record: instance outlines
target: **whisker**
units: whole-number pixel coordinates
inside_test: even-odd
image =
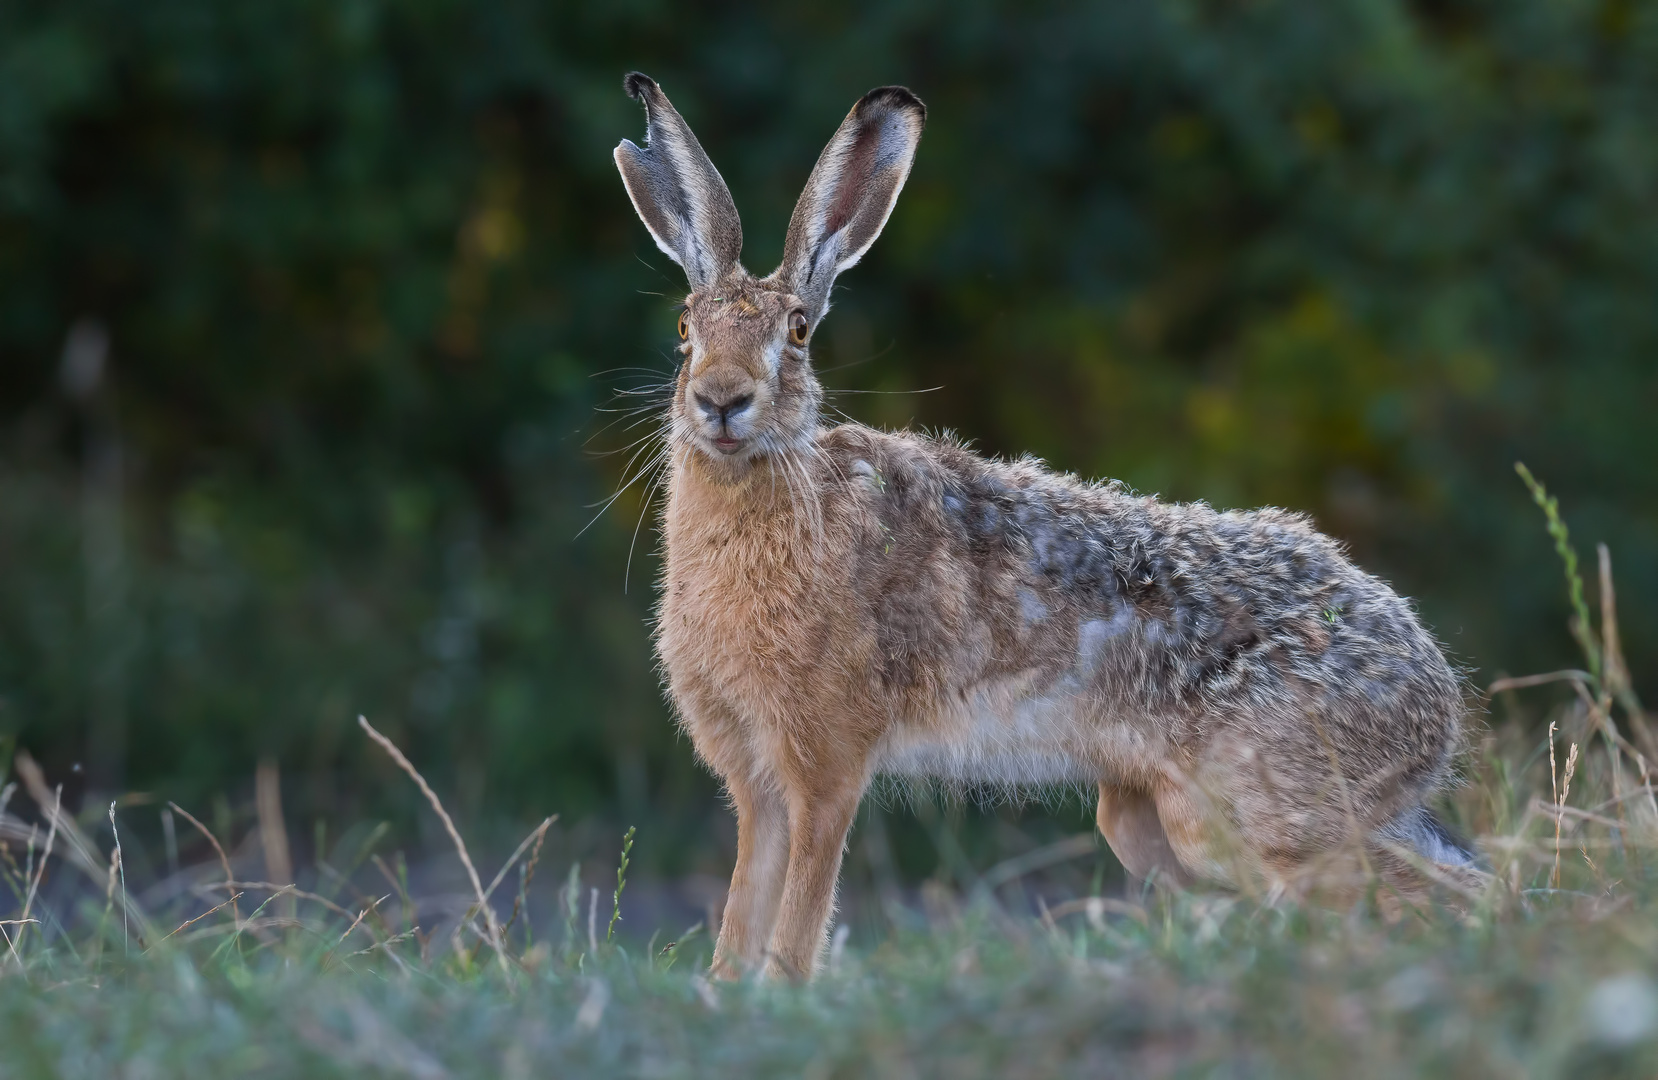
[[[859,422],[836,406],[830,405],[829,407],[834,413],[838,415],[848,423],[855,424]]]
[[[665,403],[659,404],[655,403],[633,404],[626,408],[605,406],[596,406],[593,411],[610,415],[633,416],[642,412],[657,411],[662,411]]]
[[[843,483],[849,482],[850,478],[831,454],[826,451],[815,440],[806,444],[806,448],[818,459],[827,464],[836,474]]]
[[[608,457],[623,453],[661,434],[660,428],[647,433],[621,447],[608,450],[596,451],[588,451],[589,456],[596,458]],[[623,431],[629,431],[655,418],[647,417],[636,421]]]
[[[896,344],[895,338],[888,345],[879,351],[863,358],[825,368],[814,368],[815,373],[819,375],[860,366],[878,359],[892,351]]]
[[[643,472],[643,466],[639,472],[633,472],[634,465],[650,450],[649,435],[643,440],[639,441],[644,445],[637,444],[638,448],[622,469],[624,476],[632,473],[631,478],[624,482],[623,486],[606,501],[606,505],[614,501],[627,486],[635,481]],[[646,460],[647,462],[657,455],[653,452]]]
[[[581,536],[621,497],[624,492],[641,478],[662,454],[668,453],[666,447],[647,459],[646,465],[642,467],[628,479],[610,496],[600,504],[597,512],[591,520],[579,530],[573,539]],[[648,448],[648,444],[639,449],[624,468],[624,473],[633,468],[634,464]]]
[[[798,513],[802,514],[803,521],[814,537],[814,556],[821,556],[821,545],[812,504],[809,482],[800,469],[800,462],[791,449],[784,452],[783,457],[790,475],[800,480],[798,495]]]
[[[776,499],[776,488],[777,470],[775,460],[773,460],[770,472],[771,488],[771,499],[774,506]],[[772,447],[769,431],[762,439],[767,455],[775,459],[776,454]]]
[[[792,478],[799,477],[800,487],[797,510],[813,533],[814,543],[814,554],[821,558],[824,541],[821,504],[815,497],[815,491],[804,462],[800,460],[795,449],[791,446],[778,456],[787,470],[786,475],[790,479],[791,504],[796,503],[794,486]]]
[[[652,375],[664,376],[672,374],[659,368],[648,367],[641,365],[634,366],[621,366],[590,373],[588,378],[600,378],[605,376],[630,372]]]
[[[582,442],[584,447],[619,424],[634,418],[632,423],[623,428],[623,432],[629,431],[659,416],[663,410],[651,406],[628,410],[596,410],[620,414],[592,434]]]
[[[636,254],[635,256],[636,260],[661,277],[672,287],[674,284],[673,278],[658,267],[645,260],[644,258]],[[655,295],[667,298],[666,294],[652,293],[640,290],[641,294],[646,295]]]
[[[668,456],[664,454],[658,461],[656,468],[656,475],[646,489],[639,516],[630,544],[627,559],[625,564],[623,589],[624,595],[628,592],[632,561],[639,533],[644,519],[649,510],[656,492],[669,472]]]
[[[785,483],[785,487],[789,500],[791,514],[798,514],[799,501],[795,489],[792,472],[789,468],[789,461],[786,451],[772,454],[774,478],[780,470]]]
[[[946,387],[942,384],[931,388],[908,390],[869,390],[844,388],[824,391],[826,397],[835,397],[852,394],[867,395],[910,395],[934,392],[944,389]]]

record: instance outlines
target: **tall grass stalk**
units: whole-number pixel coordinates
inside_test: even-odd
[[[1569,628],[1583,651],[1588,668],[1598,687],[1602,671],[1601,650],[1595,638],[1587,606],[1577,553],[1571,543],[1569,531],[1559,512],[1558,499],[1548,493],[1545,487],[1522,462],[1516,462],[1514,468],[1545,515],[1547,531],[1554,541],[1556,551],[1563,564],[1573,614]]]
[[[613,910],[607,930],[606,937],[607,942],[612,940],[616,924],[621,920],[620,899],[626,883],[626,873],[629,863],[629,857],[636,830],[635,826],[630,826],[624,836],[618,866],[616,888],[613,895]]]

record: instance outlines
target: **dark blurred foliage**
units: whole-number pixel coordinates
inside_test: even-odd
[[[625,570],[642,503],[632,490],[578,539],[593,504],[623,479],[625,433],[594,434],[609,394],[669,369],[679,275],[633,217],[609,154],[644,125],[619,83],[632,67],[658,77],[722,169],[746,218],[751,267],[772,267],[792,202],[818,151],[857,95],[884,82],[908,83],[931,108],[917,167],[882,240],[842,284],[817,357],[829,384],[841,409],[867,422],[951,427],[994,453],[1036,452],[1057,466],[1174,497],[1303,508],[1410,596],[1459,658],[1481,674],[1559,664],[1572,655],[1558,566],[1511,463],[1523,458],[1559,495],[1582,548],[1605,538],[1618,561],[1628,653],[1649,690],[1658,635],[1658,137],[1658,7],[1629,0],[1381,0],[1036,4],[903,1],[754,7],[474,0],[8,1],[0,19],[0,721],[60,776],[85,760],[94,787],[148,788],[197,803],[244,785],[260,755],[283,761],[291,809],[349,818],[403,790],[352,724],[365,711],[471,814],[630,817],[691,838],[714,809],[713,788],[670,725],[654,679],[645,624],[655,569],[648,521]]]

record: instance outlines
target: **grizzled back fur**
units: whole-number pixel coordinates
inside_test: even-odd
[[[791,219],[782,266],[758,279],[740,265],[742,230],[728,190],[685,122],[652,80],[631,74],[625,88],[647,108],[647,147],[623,141],[615,156],[631,199],[661,249],[685,268],[692,287],[680,317],[683,361],[668,416],[670,468],[662,526],[666,553],[655,639],[670,696],[698,754],[723,780],[739,820],[738,857],[714,966],[725,975],[762,965],[776,974],[809,974],[823,945],[845,834],[874,775],[918,776],[971,786],[1098,785],[1100,828],[1130,873],[1179,883],[1202,877],[1238,883],[1261,874],[1286,887],[1350,851],[1404,880],[1421,860],[1460,867],[1473,861],[1422,805],[1444,783],[1463,717],[1460,682],[1408,604],[1296,513],[1218,511],[1204,504],[1171,504],[1051,471],[1035,460],[991,461],[948,439],[825,423],[808,349],[836,278],[873,244],[907,177],[927,114],[908,89],[881,87],[857,102],[819,159]]]

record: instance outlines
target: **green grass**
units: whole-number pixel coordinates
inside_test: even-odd
[[[1658,1068],[1658,809],[1648,768],[1658,757],[1619,650],[1609,556],[1600,554],[1600,627],[1592,627],[1571,543],[1553,502],[1528,475],[1568,569],[1576,635],[1589,667],[1498,684],[1507,711],[1536,685],[1572,689],[1544,735],[1514,717],[1481,731],[1447,811],[1479,844],[1492,872],[1481,888],[1450,884],[1429,902],[1404,905],[1374,882],[1350,909],[1305,905],[1258,891],[1044,896],[1040,918],[1009,911],[991,888],[924,888],[919,906],[888,905],[885,924],[865,940],[838,937],[825,971],[811,984],[706,981],[707,934],[643,946],[618,935],[633,829],[624,837],[608,921],[572,871],[551,912],[526,910],[548,820],[518,850],[499,880],[518,896],[504,924],[468,913],[440,935],[414,928],[403,869],[383,868],[397,890],[377,906],[258,886],[242,886],[238,903],[206,912],[198,896],[153,913],[126,902],[125,868],[64,817],[50,837],[0,812],[4,880],[35,924],[9,923],[0,968],[0,1077],[216,1076],[626,1076],[989,1077],[1111,1076],[1651,1076]],[[70,910],[48,910],[31,888],[48,846],[97,884]],[[55,799],[21,753],[17,768],[39,805]],[[474,893],[487,891],[454,831]],[[200,883],[221,873],[219,862],[184,872]],[[387,740],[368,730],[421,785],[418,775]]]
[[[1549,1076],[1649,1074],[1658,1054],[1654,1033],[1658,931],[1637,903],[1596,919],[1578,910],[1578,898],[1495,919],[1438,917],[1388,928],[1369,915],[1263,906],[1227,897],[1186,896],[1148,906],[1145,920],[1113,913],[1092,926],[1085,912],[1054,927],[974,907],[864,949],[849,949],[812,985],[708,984],[698,975],[702,954],[675,964],[602,946],[597,956],[535,949],[504,979],[493,967],[419,962],[412,948],[402,964],[362,955],[320,971],[325,945],[303,932],[273,945],[217,949],[205,943],[124,958],[113,934],[100,962],[54,949],[0,983],[0,1039],[6,1076],[540,1076],[985,1076],[1164,1075]]]

